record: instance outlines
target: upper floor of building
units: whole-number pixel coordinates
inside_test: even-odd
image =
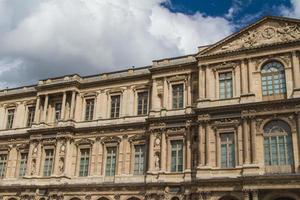
[[[96,126],[137,122],[143,122],[148,118],[190,114],[198,110],[226,106],[300,98],[300,70],[299,49],[300,29],[299,20],[273,17],[265,17],[257,22],[222,40],[210,46],[200,47],[196,54],[153,61],[153,65],[140,68],[131,68],[126,70],[84,77],[76,74],[39,81],[36,85],[10,89],[0,90],[0,128],[4,134],[11,129],[26,129],[31,127],[38,128],[53,127],[72,123],[79,127]]]

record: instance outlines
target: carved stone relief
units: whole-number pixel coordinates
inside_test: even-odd
[[[269,23],[266,23],[254,30],[251,30],[245,33],[241,36],[233,41],[221,47],[217,52],[220,52],[237,50],[254,47],[271,44],[274,43],[278,43],[290,41],[294,41],[300,39],[300,28],[299,24],[291,23],[271,22],[267,22]]]

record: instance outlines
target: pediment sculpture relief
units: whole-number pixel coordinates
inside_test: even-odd
[[[285,23],[273,22],[269,22],[262,25],[256,29],[248,31],[232,41],[220,47],[215,53],[219,53],[228,51],[232,51],[250,48],[267,45],[284,42],[295,41],[300,39],[300,25],[295,23]]]

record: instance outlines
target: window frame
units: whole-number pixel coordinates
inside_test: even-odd
[[[286,98],[287,96],[287,89],[286,72],[286,68],[284,64],[281,61],[272,59],[265,62],[260,66],[260,73],[261,77],[260,79],[261,83],[260,87],[263,100],[269,100]],[[276,72],[263,72],[264,68],[267,68],[268,64],[274,66],[275,64],[279,67]],[[275,93],[275,86],[277,86],[278,85],[278,86],[279,93]],[[269,80],[269,77],[271,77],[272,85],[268,84]],[[273,83],[276,79],[279,83],[277,84]],[[278,76],[279,78],[277,79],[274,78],[274,76]],[[270,94],[271,89],[269,88],[272,88],[272,94]],[[268,93],[264,94],[264,92],[265,91]],[[266,87],[266,90],[264,90],[264,87]],[[284,76],[282,77],[280,78],[280,76]]]
[[[233,71],[231,70],[222,70],[218,71],[218,94],[219,92],[218,98],[223,100],[228,99],[232,99],[234,96],[234,82],[233,77],[234,79]],[[229,82],[230,79],[231,84],[231,90],[230,90],[231,92],[229,96],[228,97],[227,88],[227,83]],[[221,81],[224,82],[224,97],[221,97]],[[221,80],[220,76],[222,75],[220,74],[224,74],[226,78]],[[228,74],[231,74],[231,77],[229,80],[226,75]]]
[[[85,102],[84,109],[84,121],[90,121],[94,120],[95,116],[96,101],[96,97],[88,97],[84,99],[84,104]],[[89,116],[87,119],[87,111],[88,101],[93,101],[93,106],[92,111],[89,111]],[[91,114],[92,112],[92,116]]]
[[[236,160],[237,157],[236,152],[236,148],[235,133],[233,132],[223,132],[219,134],[220,140],[220,147],[219,145],[220,153],[220,166],[222,169],[231,168],[235,168],[237,163]],[[225,157],[226,162],[226,166],[223,166],[222,163],[222,145],[226,145],[226,159]],[[230,165],[230,151],[229,153],[230,148],[229,146],[230,144],[233,145],[234,149],[233,154],[233,162],[231,167]],[[232,141],[230,142],[228,141],[228,137],[227,137],[225,142],[222,141],[222,135],[232,135]]]
[[[2,165],[3,167],[3,163],[4,163],[4,166],[0,172],[0,180],[3,179],[7,178],[6,177],[7,169],[8,165],[6,164],[8,164],[9,156],[9,151],[0,151],[0,156],[2,156],[2,154],[5,158],[5,162],[3,162],[1,161],[3,161],[1,158],[0,163],[2,163]]]
[[[138,90],[136,91],[136,95],[135,102],[136,100],[135,108],[136,112],[135,112],[137,116],[141,116],[148,115],[149,113],[150,105],[149,107],[150,101],[150,91],[148,89],[144,89],[142,90]],[[147,93],[147,104],[146,113],[143,112],[144,111],[144,107],[143,105],[145,104],[142,104],[142,112],[140,115],[139,112],[139,94],[141,94],[142,93]]]
[[[185,81],[175,81],[170,83],[170,93],[169,93],[171,101],[169,102],[171,103],[170,106],[172,110],[180,110],[185,108],[186,106],[186,86]],[[182,85],[182,107],[179,106],[180,102],[178,104],[177,102],[177,107],[174,107],[174,97],[173,93],[174,91],[174,87],[178,85]]]
[[[90,176],[91,162],[92,149],[91,145],[80,145],[78,148],[78,174],[77,172],[78,177],[86,177]],[[80,175],[81,171],[81,160],[82,156],[81,152],[82,154],[81,150],[85,150],[88,149],[89,153],[89,158],[87,166],[87,174],[84,176],[82,176]]]
[[[166,133],[167,143],[167,150],[166,148],[167,154],[167,170],[171,173],[184,173],[184,172],[186,168],[186,138],[185,131],[171,131]],[[176,141],[178,140],[182,141],[183,147],[183,167],[182,172],[172,172],[171,167],[172,167],[171,164],[172,155],[171,154],[171,143],[172,141]]]
[[[171,153],[170,161],[171,159],[170,166],[170,172],[175,173],[180,173],[184,172],[185,167],[184,164],[185,164],[184,159],[185,159],[184,157],[184,153],[185,145],[183,140],[181,139],[173,139],[171,140],[170,141],[170,155]],[[179,170],[179,151],[177,147],[176,150],[176,157],[175,170],[173,170],[173,165],[172,167],[173,163],[172,164],[173,160],[173,156],[172,154],[173,152],[173,148],[172,143],[176,143],[174,142],[179,143],[181,143],[182,147],[181,154],[182,152],[182,168],[183,169]]]
[[[112,119],[117,119],[121,117],[122,115],[122,93],[111,93],[109,96],[110,103],[109,110],[109,118]],[[116,110],[115,108],[113,114],[112,112],[113,103],[112,101],[112,97],[114,97],[115,96],[119,96],[119,105],[118,116],[116,116]]]
[[[103,156],[104,161],[103,164],[104,164],[103,169],[103,176],[106,177],[115,177],[118,173],[118,160],[119,152],[118,145],[113,143],[109,143],[105,145],[104,144],[105,156]],[[112,175],[107,175],[106,171],[107,169],[107,162],[108,154],[107,149],[110,148],[115,148],[115,167],[114,174]]]
[[[34,105],[27,105],[26,108],[26,127],[31,127],[34,123],[35,116],[36,112],[35,114],[36,106]],[[33,109],[33,115],[30,115],[30,110]]]
[[[279,119],[273,119],[275,120],[271,120],[264,124],[263,129],[263,147],[264,165],[267,167],[272,167],[289,166],[293,166],[295,162],[294,153],[293,139],[293,135],[292,130],[290,124],[283,120]],[[270,132],[266,133],[266,128],[271,124],[276,122],[280,121],[283,125],[285,125],[288,130],[286,130],[282,127],[278,126],[285,131],[278,134],[273,134]],[[281,164],[282,159],[281,161],[280,146],[279,137],[283,137],[284,143],[283,142],[285,154],[285,163]],[[273,156],[272,149],[272,138],[276,138],[276,147],[275,145],[276,151],[277,156],[276,154],[277,159],[275,164],[273,164],[273,159],[272,154]],[[269,161],[267,164],[266,159],[266,139],[268,139],[269,144],[268,142],[269,148],[268,147],[269,156]],[[288,143],[287,139],[289,136],[290,143]],[[275,126],[271,127],[275,129]],[[288,160],[290,156],[291,160]]]
[[[43,177],[51,177],[53,175],[55,163],[55,153],[56,155],[55,147],[53,146],[44,146],[43,149],[43,158],[42,163],[43,161],[42,170],[41,172]],[[52,164],[51,168],[50,175],[45,175],[45,171],[46,157],[47,159],[46,151],[48,150],[52,150],[53,154],[52,155]]]
[[[16,176],[19,178],[24,178],[22,177],[26,176],[28,168],[29,158],[29,150],[27,149],[25,150],[19,150],[18,155],[17,171]],[[25,170],[24,167],[22,171],[25,173],[21,175],[22,158],[22,154],[27,154],[25,166]]]
[[[10,129],[14,128],[15,119],[16,107],[8,107],[6,113],[7,113],[6,116],[6,129]],[[13,110],[13,114],[11,115],[10,115],[10,112],[12,110]],[[13,117],[12,118],[12,120],[10,120],[10,116],[11,116]]]

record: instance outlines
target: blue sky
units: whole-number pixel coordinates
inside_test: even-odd
[[[138,67],[152,64],[153,60],[179,56],[197,53],[197,46],[213,44],[262,17],[266,15],[284,16],[295,18],[300,18],[300,0],[0,0],[0,88],[20,86],[30,84],[36,84],[38,80],[75,73],[82,75],[88,75],[127,69],[133,66]]]
[[[234,24],[238,26],[244,26],[255,21],[263,16],[269,15],[278,16],[282,16],[281,9],[282,7],[289,8],[293,7],[290,0],[170,0],[171,4],[165,2],[164,5],[173,12],[179,12],[188,14],[192,15],[199,12],[208,16],[215,16],[224,17],[224,16]],[[227,16],[229,11],[232,7],[234,10],[231,17]]]

